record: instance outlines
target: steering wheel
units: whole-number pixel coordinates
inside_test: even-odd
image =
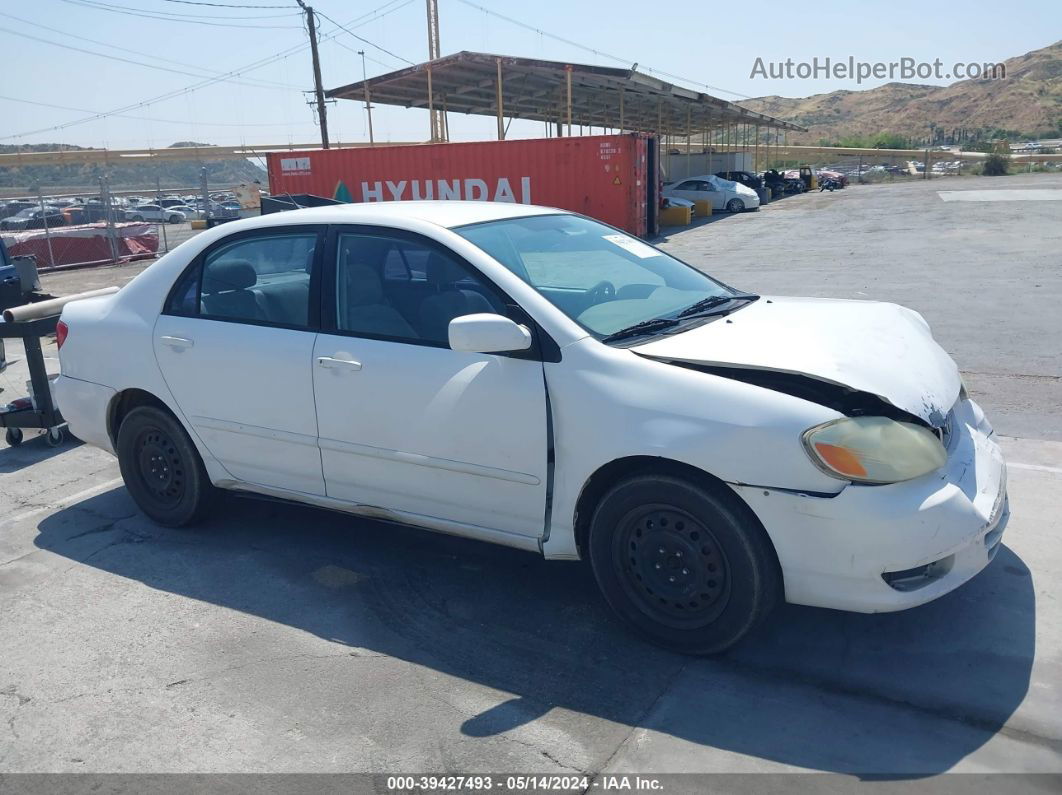
[[[616,290],[614,284],[607,280],[602,280],[587,291],[587,296],[591,301],[591,305],[613,300],[616,295]]]

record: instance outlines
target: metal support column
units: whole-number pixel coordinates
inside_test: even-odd
[[[570,137],[572,133],[572,76],[573,68],[570,64],[565,66],[566,80],[566,93],[567,115],[567,135]]]
[[[501,58],[496,58],[496,92],[497,114],[497,132],[498,140],[504,140],[505,136],[504,111],[503,102],[503,78],[502,73]]]

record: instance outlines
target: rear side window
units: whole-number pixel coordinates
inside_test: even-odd
[[[202,317],[212,319],[306,328],[309,324],[310,278],[318,237],[313,233],[244,238],[210,251],[198,266],[184,273],[171,293],[166,310],[168,314]]]

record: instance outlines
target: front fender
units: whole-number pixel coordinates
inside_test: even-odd
[[[562,362],[544,364],[554,417],[556,465],[552,515],[544,552],[551,557],[575,557],[574,516],[579,494],[596,471],[610,462],[636,456],[651,456],[684,463],[727,483],[754,485],[805,493],[837,494],[846,482],[825,475],[813,465],[801,445],[801,434],[810,427],[842,416],[839,412],[786,394],[646,358],[625,349],[612,348],[588,338],[564,348]]]

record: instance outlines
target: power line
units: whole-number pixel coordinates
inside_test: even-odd
[[[32,105],[43,107],[84,113],[99,114],[99,112],[87,109],[23,99],[4,95],[0,95],[0,100]],[[169,119],[127,114],[110,114],[118,117],[159,123],[192,125],[196,123],[185,119]],[[208,122],[209,126],[236,127],[276,127],[293,126],[290,122],[276,123],[243,123],[221,122]],[[312,122],[296,122],[293,124],[312,124]]]
[[[162,71],[196,77],[217,76],[219,73],[158,56],[153,54],[134,50],[74,34],[34,22],[12,15],[0,12],[1,16],[76,39],[146,57],[159,61],[174,64],[180,67],[197,69],[207,74],[199,74],[124,58],[82,49],[60,43],[33,37],[32,35],[0,28],[16,35],[34,39],[43,43],[109,59],[116,60]],[[261,88],[272,88],[288,90],[300,90],[297,86],[269,81],[256,80],[246,81],[230,80],[235,84]]]
[[[179,17],[165,16],[137,11],[120,7],[92,2],[92,0],[61,0],[62,2],[102,11],[152,19],[159,21],[178,22],[218,27],[223,27],[245,29],[251,28],[258,29],[294,29],[298,27],[294,25],[278,25],[238,24],[206,21],[198,19]],[[224,17],[228,19],[238,19],[234,17]]]
[[[239,76],[246,72],[253,71],[289,57],[307,48],[310,44],[304,43],[289,48],[213,78],[145,100],[133,103],[110,111],[93,114],[89,116],[52,126],[1,137],[0,140],[10,140],[40,133],[57,131],[82,124],[121,114],[187,94],[220,82],[229,77]],[[411,0],[384,11],[388,6],[392,6],[396,0],[392,0],[346,24],[352,25],[375,14],[374,20],[398,10],[408,4]],[[332,40],[341,33],[337,28],[321,37],[322,41]]]
[[[369,40],[354,33],[346,27],[321,12],[317,11],[316,13],[356,39],[371,46],[395,59],[402,61],[410,65],[415,65],[414,62],[399,55]]]
[[[293,5],[286,13],[253,15],[224,15],[168,11],[156,9],[140,9],[140,12],[163,17],[170,17],[180,20],[188,19],[225,20],[265,19],[291,16],[295,14]],[[123,11],[135,11],[136,9],[99,0],[80,0],[80,2],[109,9],[115,9]],[[269,6],[275,10],[281,10],[282,6]]]
[[[392,66],[381,61],[375,59],[365,54],[364,51],[355,50],[351,47],[347,46],[337,39],[333,39],[331,43],[335,44],[340,47],[352,53],[362,56],[367,60],[386,69],[392,69]]]
[[[497,12],[469,0],[457,0],[461,3],[525,29],[546,37],[595,55],[628,65],[636,62],[631,59],[616,56],[546,31]],[[666,77],[671,79],[706,88],[713,91],[725,93],[745,99],[752,99],[749,96],[716,86],[711,85],[667,72],[641,65],[645,71]]]
[[[270,5],[254,5],[232,4],[205,2],[198,2],[195,0],[163,0],[169,2],[195,6],[205,6],[227,8],[254,9],[275,9],[288,8],[292,6]]]
[[[129,104],[119,108],[52,126],[7,136],[3,136],[0,140],[8,140],[45,132],[51,132],[121,114],[193,92],[200,89],[223,81],[228,77],[237,76],[244,72],[252,71],[288,57],[307,47],[309,45],[298,45],[217,77],[206,79],[185,88],[173,90],[152,98]]]
[[[160,66],[118,56],[101,53],[74,46],[52,41],[26,33],[0,27],[0,31],[24,38],[81,53],[120,62],[165,72],[200,78],[205,76],[201,73],[190,72],[172,67]],[[227,82],[255,88],[268,88],[272,90],[290,90],[287,86],[281,87],[261,85],[227,78],[222,78]]]

